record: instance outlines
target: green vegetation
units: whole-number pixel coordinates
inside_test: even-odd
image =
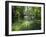
[[[31,30],[37,30],[41,29],[41,7],[37,7],[25,6],[12,6],[12,31],[18,31]]]

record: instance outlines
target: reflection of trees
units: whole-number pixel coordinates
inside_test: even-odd
[[[13,30],[32,30],[33,28],[33,30],[36,29],[40,29],[41,23],[41,7],[37,7],[25,6],[13,6],[12,9],[12,18],[13,26]],[[19,29],[17,29],[17,28],[18,28]]]

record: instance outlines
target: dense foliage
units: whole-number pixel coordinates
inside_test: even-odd
[[[12,6],[12,31],[16,31],[27,30],[37,30],[41,29],[41,7],[37,7],[25,6]]]

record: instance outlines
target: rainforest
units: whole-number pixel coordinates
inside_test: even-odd
[[[40,30],[41,28],[41,7],[37,7],[27,6],[12,6],[12,31],[19,31],[32,30]]]

